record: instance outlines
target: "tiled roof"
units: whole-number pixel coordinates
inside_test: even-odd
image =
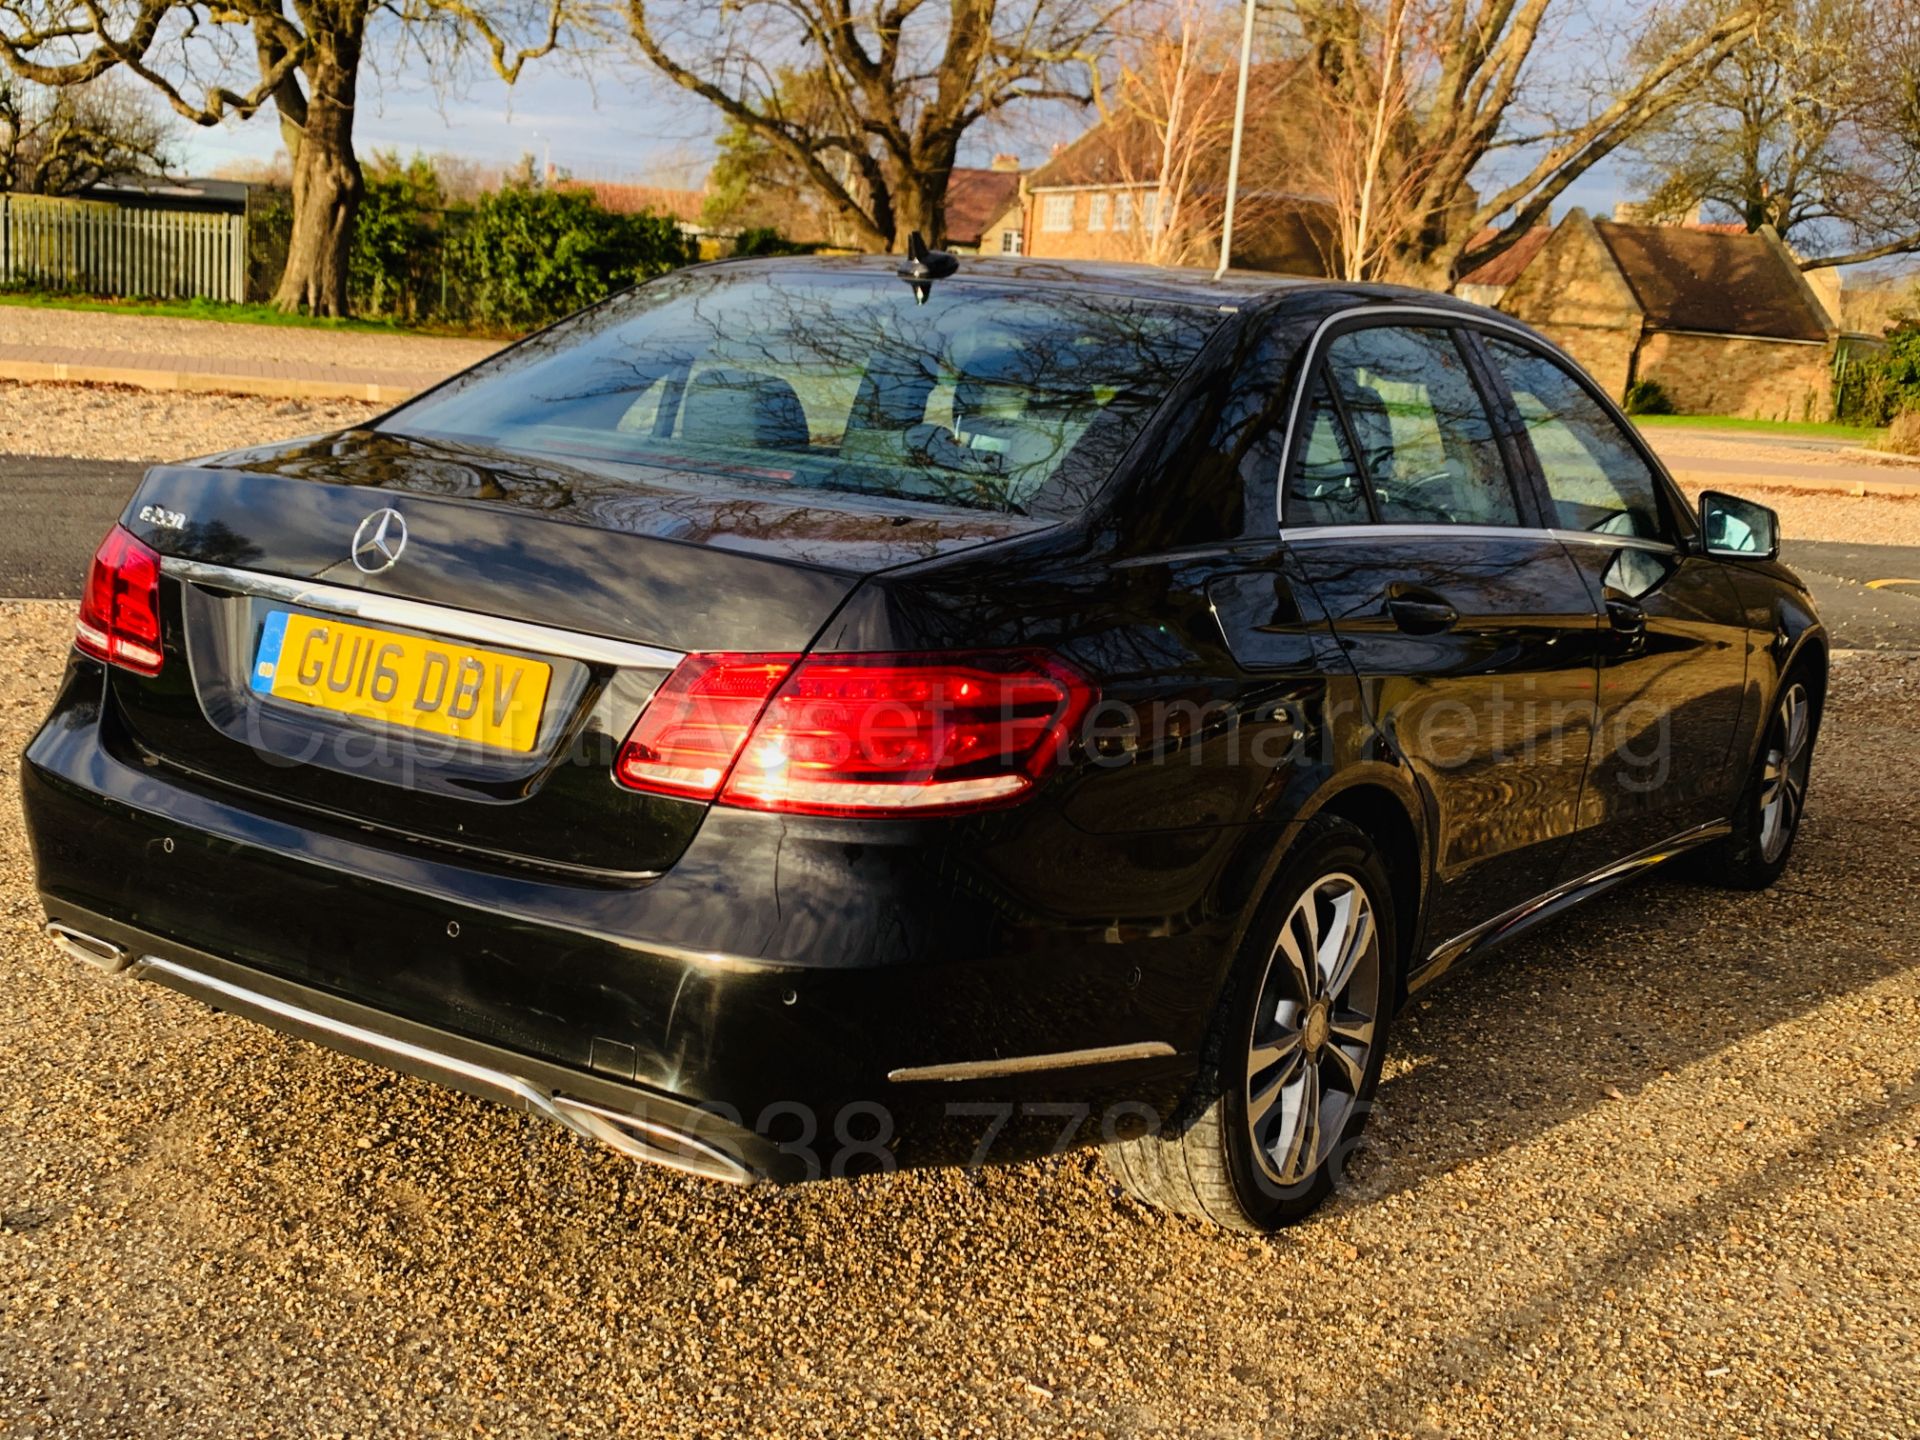
[[[1522,234],[1505,250],[1460,277],[1458,284],[1504,288],[1514,282],[1545,244],[1552,233],[1552,226],[1545,224],[1538,224]],[[1475,235],[1467,247],[1468,252],[1489,242],[1500,232],[1492,226]]]
[[[1824,340],[1827,332],[1825,319],[1803,288],[1788,259],[1763,235],[1688,228],[1598,221],[1594,225],[1640,303],[1649,325],[1655,328],[1785,339]]]
[[[1100,121],[1031,174],[1028,187],[1033,190],[1086,186],[1156,184],[1164,147],[1162,134],[1151,121],[1135,110],[1123,110]],[[1250,76],[1250,96],[1263,97],[1254,102],[1269,107],[1288,93],[1304,71],[1299,61],[1256,63]],[[1228,165],[1227,145],[1211,146],[1199,162],[1195,179],[1202,185],[1221,185]]]
[[[1149,122],[1130,112],[1100,121],[1031,174],[1029,185],[1032,190],[1081,186],[1153,182],[1160,155],[1160,145]]]
[[[638,214],[644,212],[665,215],[683,224],[694,225],[700,223],[704,191],[627,183],[569,180],[560,182],[564,188],[589,191],[603,209],[621,214]]]
[[[1020,177],[1017,171],[962,167],[951,170],[946,195],[946,240],[956,244],[977,245],[987,227],[1013,203],[1018,194]]]

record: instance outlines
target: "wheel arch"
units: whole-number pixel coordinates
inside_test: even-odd
[[[1404,779],[1391,771],[1394,784],[1379,776],[1358,778],[1324,794],[1303,820],[1324,814],[1340,817],[1359,828],[1378,846],[1392,883],[1399,954],[1395,958],[1394,998],[1395,1008],[1405,999],[1407,981],[1419,944],[1430,872],[1418,800],[1404,789]]]
[[[1823,714],[1828,688],[1831,659],[1830,640],[1823,627],[1813,626],[1801,634],[1781,665],[1775,693],[1790,677],[1804,672],[1815,690],[1816,724]]]
[[[1407,978],[1420,951],[1431,872],[1425,806],[1412,774],[1386,760],[1372,759],[1321,779],[1321,783],[1279,814],[1248,830],[1216,879],[1211,901],[1216,914],[1233,917],[1216,973],[1209,978],[1216,989],[1225,984],[1265,898],[1309,823],[1321,814],[1330,814],[1357,826],[1380,847],[1392,886],[1398,944],[1393,991],[1396,1007],[1405,996]]]

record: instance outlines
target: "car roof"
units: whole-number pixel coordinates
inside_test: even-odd
[[[933,284],[980,281],[1230,307],[1284,303],[1290,299],[1323,301],[1335,297],[1356,305],[1372,302],[1418,303],[1459,310],[1463,314],[1486,313],[1482,308],[1443,294],[1404,287],[1232,269],[1218,279],[1210,268],[1166,267],[1136,263],[960,255],[954,275]],[[774,273],[805,274],[898,273],[906,261],[899,255],[781,256],[712,262],[716,266],[749,268]]]

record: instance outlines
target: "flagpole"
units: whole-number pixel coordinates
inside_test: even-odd
[[[1230,264],[1240,163],[1244,129],[1256,0],[1246,0],[1240,49],[1238,80],[1219,260],[1214,279],[1222,278]]]

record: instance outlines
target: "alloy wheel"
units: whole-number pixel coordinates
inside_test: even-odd
[[[1811,761],[1812,704],[1804,685],[1794,682],[1783,694],[1768,734],[1760,790],[1760,844],[1763,861],[1770,864],[1778,860],[1793,837],[1801,817]]]
[[[1381,995],[1381,946],[1371,898],[1363,884],[1349,873],[1338,872],[1318,878],[1297,901],[1280,931],[1259,992],[1246,1067],[1246,1121],[1255,1159],[1269,1182],[1287,1188],[1305,1182],[1328,1158],[1352,1116],[1372,1060]]]

